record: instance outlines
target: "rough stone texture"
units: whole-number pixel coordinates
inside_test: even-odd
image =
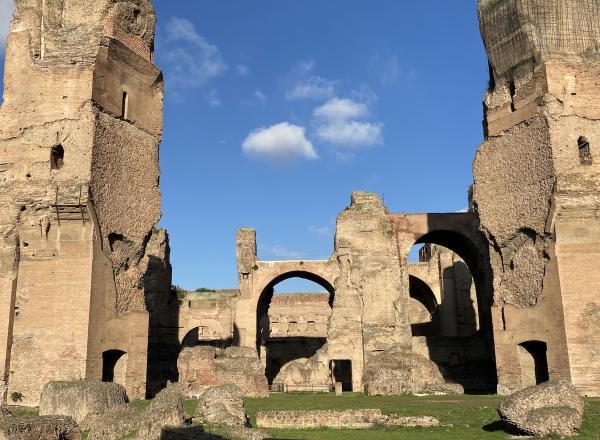
[[[101,379],[112,371],[103,371],[103,354],[115,350],[123,353],[119,374],[113,374],[133,398],[144,398],[146,391],[149,310],[144,283],[156,265],[154,240],[163,240],[154,229],[160,216],[158,148],[162,132],[162,74],[152,61],[155,15],[150,0],[48,1],[16,0],[6,52],[4,99],[0,112],[0,318],[0,366],[0,378],[8,380],[8,393],[21,392],[24,405],[37,405],[43,385],[52,380]],[[149,292],[149,296],[169,295],[167,291]]]
[[[439,420],[430,416],[414,416],[408,417],[393,415],[383,415],[379,409],[361,409],[357,410],[335,411],[316,410],[300,411],[262,411],[257,413],[256,418],[257,426],[263,428],[288,429],[368,429],[378,425],[389,427],[430,427],[439,426]]]
[[[409,294],[402,286],[399,256],[394,225],[379,197],[375,194],[356,192],[352,194],[350,207],[338,216],[336,225],[335,254],[339,267],[339,275],[336,279],[334,305],[328,333],[328,351],[331,359],[348,359],[352,361],[353,390],[362,390],[361,383],[363,374],[362,365],[368,363],[373,354],[396,345],[410,347],[411,332],[408,306]]]
[[[114,406],[102,413],[89,415],[82,424],[82,428],[89,431],[89,440],[120,440],[128,435],[137,440],[158,440],[163,438],[162,432],[168,427],[178,428],[187,423],[183,407],[183,397],[177,385],[171,385],[155,396],[147,410],[143,412],[128,404]]]
[[[365,390],[368,395],[391,395],[414,394],[434,394],[463,393],[461,385],[447,383],[436,365],[428,359],[420,355],[411,352],[402,347],[394,347],[372,357],[366,367],[364,379],[365,383]]]
[[[59,381],[47,383],[42,392],[39,410],[40,415],[58,415],[70,417],[78,423],[81,423],[89,414],[100,413],[104,412],[114,406],[121,405],[128,401],[127,395],[124,387],[118,384],[89,381],[76,381],[70,382]]]
[[[68,417],[50,416],[41,416],[37,417],[18,417],[0,418],[0,440],[80,440],[82,435],[80,430],[75,421]]]
[[[0,418],[2,418],[11,417],[12,415],[11,411],[7,408],[2,406],[0,406]]]
[[[201,393],[198,397],[198,405],[193,417],[201,423],[203,423],[232,426],[244,426],[248,425],[248,418],[244,406],[244,396],[241,389],[237,385],[229,384],[209,388]]]
[[[565,381],[551,381],[519,391],[506,400],[500,403],[498,410],[501,418],[510,428],[526,434],[538,436],[554,435],[567,436],[575,435],[581,426],[584,407],[584,401],[573,386]]]
[[[315,293],[275,294],[268,309],[269,335],[269,340],[276,338],[296,338],[300,337],[309,338],[326,338],[329,319],[331,314],[331,307],[329,303],[330,297],[330,293]]]
[[[598,220],[600,193],[600,106],[598,102],[600,67],[598,52],[600,40],[600,3],[590,0],[500,0],[479,0],[479,12],[481,29],[491,67],[490,87],[484,102],[486,139],[479,148],[473,167],[474,181],[472,204],[481,219],[481,228],[488,240],[494,280],[494,305],[492,309],[499,393],[509,394],[547,377],[571,381],[582,393],[592,396],[600,394],[600,358],[594,353],[598,343],[595,314],[590,313],[600,301],[597,287],[600,276],[595,268],[600,257],[600,227]]]
[[[80,425],[83,430],[88,432],[88,440],[115,440],[123,438],[133,432],[137,432],[145,414],[128,404],[123,404],[114,406],[101,413],[90,414]]]
[[[426,313],[429,320],[438,312],[435,331],[427,333],[426,345],[433,350],[417,346],[419,352],[453,368],[444,368],[444,376],[451,382],[455,376],[476,389],[488,389],[494,386],[492,334],[490,308],[493,287],[487,240],[479,230],[479,222],[474,213],[435,214],[390,214],[376,194],[354,192],[350,204],[337,218],[334,252],[329,260],[275,261],[259,261],[256,254],[256,232],[247,228],[237,231],[239,297],[235,303],[234,340],[239,336],[240,345],[257,349],[270,383],[285,390],[303,390],[324,391],[331,389],[335,382],[342,382],[344,390],[364,391],[364,365],[379,353],[398,346],[410,353],[413,337],[424,336],[410,307],[415,301],[432,302]],[[305,298],[294,300],[293,295],[279,299],[273,288],[278,282],[292,277],[305,278],[321,285],[328,292],[312,299],[318,304],[319,315],[304,310]],[[430,243],[428,258],[417,264],[409,264],[407,260],[411,246],[419,242]],[[327,312],[325,300],[332,305],[324,338],[318,330],[310,340],[307,331],[310,320],[324,319]],[[417,279],[426,291],[426,299],[413,299],[413,279]],[[463,373],[477,370],[483,373],[469,383]],[[283,300],[288,311],[281,313]],[[443,380],[435,383],[443,389]],[[461,388],[450,384],[452,391]],[[410,326],[413,317],[417,326]]]
[[[334,411],[321,410],[307,411],[261,411],[256,414],[256,423],[258,428],[297,429],[317,429],[321,428],[342,429],[366,429],[371,428],[382,420],[383,416],[379,409],[360,409],[358,410]]]
[[[597,55],[598,49],[597,43],[600,39],[600,16],[597,3],[593,0],[479,0],[480,27],[496,75],[502,75],[521,63],[532,58],[538,59],[559,54],[579,55],[584,54],[591,56]]]
[[[141,424],[138,434],[141,440],[159,440],[161,431],[164,427],[181,427],[186,421],[186,417],[183,405],[184,397],[178,384],[173,384],[158,393],[152,401]]]
[[[392,415],[388,416],[383,416],[383,420],[382,425],[389,427],[412,427],[410,428],[418,427],[427,428],[432,427],[436,427],[440,425],[440,423],[438,419],[432,416],[403,416]]]
[[[197,346],[184,348],[181,353],[178,360],[178,366],[180,374],[180,382],[184,393],[189,396],[198,395],[200,391],[213,386],[228,384],[234,384],[240,387],[246,397],[268,397],[268,386],[263,367],[254,349],[247,347],[230,347],[224,350],[218,350],[213,347]]]
[[[273,381],[274,384],[279,384],[283,387],[283,391],[311,391],[315,392],[320,391],[327,392],[331,391],[331,374],[327,352],[327,345],[310,358],[303,358],[292,361],[283,366]]]

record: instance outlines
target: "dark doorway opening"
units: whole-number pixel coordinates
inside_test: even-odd
[[[50,162],[51,170],[58,170],[62,168],[64,163],[64,148],[60,145],[56,145],[52,147],[50,155]]]
[[[124,359],[126,353],[120,350],[107,350],[102,355],[103,360],[102,377],[102,382],[115,382],[115,376],[121,374],[121,372],[115,370],[120,370],[121,364]]]
[[[526,341],[518,345],[519,357],[521,371],[522,385],[524,388],[530,386],[546,382],[549,380],[549,376],[547,356],[547,343],[540,341]]]
[[[342,391],[352,391],[352,364],[350,360],[331,360],[331,369],[332,367],[334,381],[335,383],[340,382],[342,383]]]

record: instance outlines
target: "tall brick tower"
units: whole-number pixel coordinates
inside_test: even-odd
[[[159,167],[158,158],[162,129],[163,80],[161,72],[153,63],[155,13],[149,0],[17,0],[6,53],[4,102],[0,110],[0,377],[4,394],[21,393],[24,405],[37,405],[42,387],[50,380],[79,378],[113,380],[126,386],[131,399],[145,396],[150,308],[163,287],[152,271],[168,269],[168,249],[165,232],[154,229],[160,217]]]
[[[485,99],[485,139],[475,158],[473,201],[480,218],[483,231],[489,240],[494,276],[495,300],[493,315],[499,393],[507,393],[550,378],[563,378],[571,381],[582,393],[600,396],[600,10],[598,0],[478,0],[481,31],[490,63],[490,87]]]

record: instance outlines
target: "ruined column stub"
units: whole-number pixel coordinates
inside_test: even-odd
[[[510,392],[523,387],[527,380],[515,366],[527,351],[528,342],[545,344],[550,378],[571,380],[583,393],[600,396],[600,362],[597,351],[600,314],[593,311],[600,309],[599,272],[595,269],[600,258],[600,227],[597,214],[600,210],[600,105],[597,98],[600,92],[600,4],[593,0],[479,0],[480,27],[490,63],[490,87],[484,102],[486,139],[479,148],[474,164],[473,204],[480,218],[482,230],[488,238],[494,279],[494,331],[500,392]]]
[[[236,244],[236,256],[238,268],[238,272],[241,276],[250,274],[252,272],[257,260],[256,230],[249,228],[242,228],[237,231]]]
[[[0,352],[0,376],[8,375],[9,392],[23,393],[25,405],[36,405],[44,383],[57,379],[103,378],[103,352],[115,349],[126,354],[124,379],[130,398],[143,398],[145,393],[148,335],[146,287],[150,262],[164,257],[149,254],[167,238],[154,230],[161,214],[160,205],[158,150],[162,132],[163,77],[152,61],[155,13],[149,0],[46,1],[16,0],[6,52],[4,99],[0,112],[0,148],[3,152],[0,181],[0,346],[9,348]]]

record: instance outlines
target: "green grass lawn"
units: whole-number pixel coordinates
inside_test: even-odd
[[[332,394],[305,394],[296,393],[273,395],[267,399],[246,399],[245,404],[253,425],[256,413],[262,410],[306,410],[310,409],[337,410],[366,408],[381,409],[384,414],[415,415],[430,415],[438,418],[444,426],[433,428],[414,428],[355,430],[268,430],[275,438],[288,439],[353,440],[449,439],[471,440],[488,439],[506,439],[510,437],[503,429],[496,411],[496,407],[502,398],[492,395],[437,396],[417,397],[410,396],[390,397],[371,397],[356,393],[349,393],[339,397]],[[600,399],[588,399],[583,426],[577,439],[600,440]]]
[[[252,425],[255,426],[255,416],[258,411],[289,410],[310,410],[381,409],[383,413],[408,416],[415,415],[428,415],[437,417],[444,426],[433,428],[378,428],[366,430],[267,430],[273,437],[278,439],[359,440],[374,440],[433,439],[456,440],[507,439],[511,437],[504,430],[496,411],[496,407],[502,398],[494,395],[434,396],[420,397],[407,396],[391,397],[371,397],[358,393],[345,393],[341,396],[329,394],[288,393],[286,394],[275,394],[268,398],[258,399],[246,399],[245,403]],[[600,398],[587,399],[583,425],[577,440],[600,440]],[[11,407],[15,416],[33,415],[37,413],[37,408]],[[186,414],[192,417],[197,405],[197,401],[189,400],[184,403]],[[133,401],[132,404],[140,410],[145,410],[151,401]],[[220,432],[215,427],[213,432]]]

